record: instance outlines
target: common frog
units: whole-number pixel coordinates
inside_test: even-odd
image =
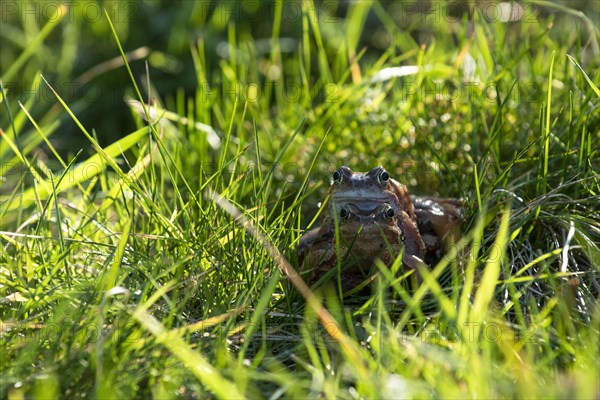
[[[341,278],[344,291],[354,287],[372,275],[375,260],[380,259],[389,267],[404,247],[402,260],[404,267],[418,270],[442,255],[444,244],[456,231],[460,218],[460,200],[411,197],[406,186],[391,178],[381,165],[365,173],[354,172],[344,165],[333,173],[331,186],[329,190],[329,201],[321,227],[309,231],[300,239],[299,258],[302,272],[312,284],[329,271],[336,268],[340,256],[343,269]],[[336,241],[336,224],[338,228],[339,242]]]

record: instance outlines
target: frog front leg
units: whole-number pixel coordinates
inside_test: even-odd
[[[326,222],[321,228],[315,228],[308,232],[301,238],[299,248],[299,262],[301,274],[307,280],[309,284],[313,284],[322,276],[337,265],[337,256],[335,252],[334,239],[334,233]]]

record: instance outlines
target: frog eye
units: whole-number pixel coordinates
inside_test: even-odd
[[[395,214],[394,208],[388,207],[385,212],[385,216],[389,218],[393,218]]]
[[[344,219],[348,218],[350,213],[349,212],[347,208],[341,208],[340,213],[340,218]]]
[[[342,181],[342,173],[338,170],[336,170],[333,174],[332,178],[333,178],[334,183],[340,184]]]
[[[383,170],[383,172],[382,170],[378,176],[378,179],[379,183],[383,185],[387,183],[390,177],[387,171]]]

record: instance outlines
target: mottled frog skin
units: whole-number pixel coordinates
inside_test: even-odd
[[[328,203],[321,226],[306,233],[300,240],[299,257],[301,272],[312,284],[329,271],[337,267],[339,256],[343,269],[341,281],[343,290],[351,289],[373,275],[375,259],[380,259],[389,267],[404,248],[402,259],[404,267],[417,270],[427,268],[427,264],[438,259],[443,253],[444,245],[455,236],[460,220],[461,201],[456,199],[443,199],[412,197],[405,186],[392,178],[381,165],[365,173],[353,172],[350,168],[343,166],[333,173]],[[339,249],[336,243],[336,224],[339,236]]]

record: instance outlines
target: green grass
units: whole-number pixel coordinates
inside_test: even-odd
[[[526,3],[526,20],[507,23],[488,21],[481,11],[475,15],[471,35],[468,20],[400,19],[390,3],[358,2],[336,19],[325,18],[330,10],[304,4],[296,27],[293,52],[287,49],[286,5],[273,8],[266,54],[243,21],[221,24],[217,16],[204,22],[214,30],[222,29],[229,45],[227,54],[215,61],[204,39],[190,43],[196,91],[156,92],[152,67],[148,77],[123,61],[110,72],[117,79],[129,79],[130,97],[153,107],[118,102],[117,108],[128,109],[136,127],[105,146],[105,133],[81,122],[78,114],[93,111],[95,103],[78,98],[58,99],[48,87],[42,55],[58,49],[69,60],[80,39],[71,29],[73,20],[11,24],[10,35],[25,38],[10,65],[2,64],[0,208],[0,393],[2,397],[189,398],[597,398],[600,394],[600,274],[600,166],[599,27],[575,10],[547,2]],[[461,241],[411,292],[406,278],[383,267],[370,296],[340,296],[334,292],[319,292],[307,302],[280,270],[277,248],[297,267],[295,248],[303,231],[313,225],[333,171],[342,164],[362,172],[380,164],[414,193],[466,199]],[[132,50],[126,43],[123,23],[111,25],[104,17],[101,31],[114,57]],[[417,66],[404,77],[381,78],[386,67]],[[243,216],[244,225],[217,203],[215,193],[229,201]],[[361,46],[375,33],[390,43],[381,50]],[[60,131],[74,129],[86,146],[68,145]],[[9,84],[17,78],[30,90],[17,99]],[[52,95],[50,104],[38,101],[41,90]],[[59,28],[68,40],[49,42]]]

